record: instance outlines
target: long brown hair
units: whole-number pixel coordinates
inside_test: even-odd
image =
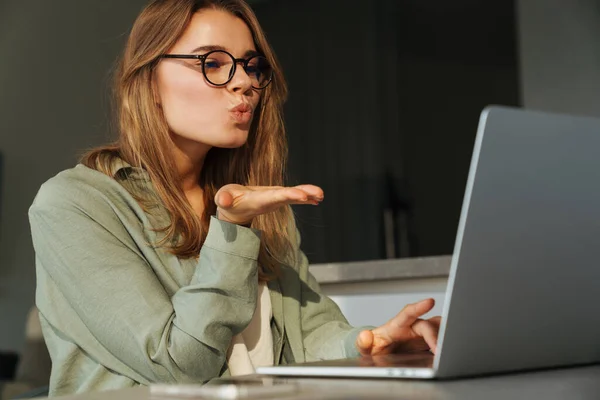
[[[110,175],[112,162],[119,157],[134,167],[141,168],[147,172],[154,188],[170,217],[169,225],[157,229],[165,233],[161,245],[168,244],[170,252],[182,258],[197,257],[206,237],[211,216],[216,212],[214,197],[219,188],[232,182],[243,185],[283,186],[287,154],[287,144],[282,114],[282,107],[287,95],[287,88],[278,62],[250,6],[242,0],[154,0],[146,7],[135,21],[115,76],[114,95],[119,138],[115,143],[90,150],[81,160],[84,165]],[[257,50],[269,60],[274,70],[273,82],[263,91],[245,146],[234,149],[212,148],[206,157],[199,182],[204,192],[204,213],[198,217],[185,196],[174,162],[171,150],[172,144],[164,114],[156,103],[154,71],[160,57],[172,47],[183,33],[195,12],[205,8],[213,8],[227,11],[244,21],[252,33]],[[259,258],[261,280],[277,275],[279,263],[291,256],[296,226],[289,206],[272,213],[257,216],[251,226],[263,231]]]

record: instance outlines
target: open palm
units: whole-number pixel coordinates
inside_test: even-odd
[[[244,186],[236,184],[229,184],[222,187],[215,195],[215,202],[217,206],[218,218],[233,223],[244,225],[250,224],[255,216],[274,211],[282,206],[292,204],[310,204],[317,205],[324,199],[323,189],[313,185],[301,185],[293,187],[261,186]]]

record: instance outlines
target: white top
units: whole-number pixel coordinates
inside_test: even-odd
[[[261,366],[271,366],[274,364],[273,341],[271,326],[272,310],[269,292],[265,282],[260,282],[258,290],[258,296],[256,310],[251,321],[244,331],[232,338],[232,342],[228,350],[227,361],[231,376],[251,374],[255,373],[255,368]]]

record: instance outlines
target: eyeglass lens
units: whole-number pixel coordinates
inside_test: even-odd
[[[209,82],[215,85],[223,85],[229,82],[234,73],[234,58],[228,53],[221,51],[215,51],[207,54],[203,62],[203,70],[206,77]],[[244,69],[246,73],[250,78],[252,82],[252,86],[256,88],[262,88],[268,85],[271,79],[272,73],[272,69],[265,57],[261,56],[254,56],[248,60]]]

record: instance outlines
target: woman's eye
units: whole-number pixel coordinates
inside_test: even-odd
[[[221,63],[217,60],[205,60],[204,63],[206,69],[214,69],[219,68],[221,67]]]

